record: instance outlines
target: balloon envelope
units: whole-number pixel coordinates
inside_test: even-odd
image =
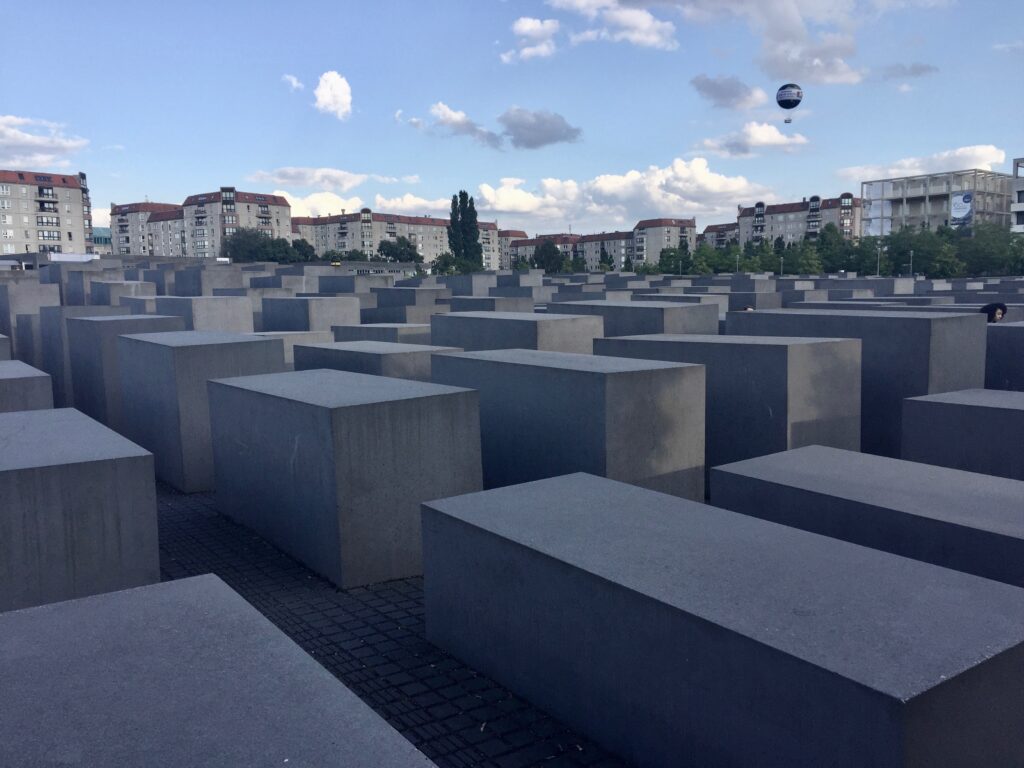
[[[779,88],[776,95],[776,99],[779,106],[784,109],[793,109],[801,103],[803,96],[803,92],[800,86],[796,84],[791,83],[783,85]]]

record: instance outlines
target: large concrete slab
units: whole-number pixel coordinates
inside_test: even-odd
[[[252,333],[254,330],[252,304],[248,298],[243,296],[204,296],[193,296],[157,297],[155,304],[157,313],[165,315],[177,315],[185,318],[185,329],[189,331],[201,331],[235,333]],[[188,269],[178,274],[184,274]]]
[[[330,369],[429,382],[431,378],[431,360],[433,355],[439,353],[462,352],[460,348],[370,341],[355,341],[298,345],[295,349],[295,370]]]
[[[44,372],[17,360],[0,361],[0,412],[6,412],[45,409],[53,408],[52,384],[50,376]]]
[[[429,499],[481,489],[478,396],[469,390],[333,370],[312,370],[272,375],[222,379],[209,383],[218,508],[225,514],[252,529],[343,588],[417,575],[422,572],[419,503]]]
[[[559,312],[566,314],[580,314],[601,316],[604,320],[604,336],[609,337],[633,335],[670,333],[675,334],[718,334],[718,307],[707,304],[683,304],[660,301],[580,301],[559,304]]]
[[[284,357],[287,370],[294,370],[294,349],[296,345],[325,344],[333,342],[333,331],[287,331],[259,332],[254,335],[267,338],[278,338],[282,340],[284,345]]]
[[[0,414],[0,612],[155,582],[160,579],[153,460],[149,453],[74,409],[45,409]]]
[[[860,450],[860,341],[855,339],[826,339],[783,337],[661,334],[594,340],[594,354],[705,365],[707,379],[706,402],[706,463],[708,467],[816,443],[854,450]]]
[[[431,345],[431,327],[429,323],[421,324],[391,323],[379,323],[377,324],[347,325],[333,326],[334,340],[338,342],[357,341],[361,340]]]
[[[989,389],[1024,391],[1024,322],[1016,323],[1000,323],[987,324],[987,345],[985,387]]]
[[[586,354],[591,354],[593,339],[604,336],[603,317],[590,315],[489,312],[463,312],[431,317],[431,337],[435,345],[459,347],[468,351],[500,349],[529,349],[545,351]]]
[[[124,297],[151,296],[156,294],[157,287],[154,282],[140,281],[93,280],[90,284],[89,305],[119,306]]]
[[[42,307],[39,314],[41,346],[41,362],[39,367],[51,375],[54,392],[54,403],[56,407],[70,407],[74,405],[73,389],[70,366],[70,351],[67,339],[67,319],[77,317],[111,316],[126,315],[130,313],[129,307],[75,306]]]
[[[425,611],[428,639],[638,765],[823,766],[846,767],[1019,765],[1024,757],[1024,592],[1019,588],[582,473],[423,505]]]
[[[902,459],[1020,480],[1024,480],[1024,392],[980,389],[974,389],[906,399],[903,405]],[[1024,510],[1024,497],[1020,497],[1019,508]]]
[[[433,765],[371,709],[216,576],[208,575],[0,615],[0,676],[4,681],[5,716],[0,720],[0,763],[11,766],[147,766],[151,768],[181,768],[185,766],[343,766],[350,768],[408,767]]]
[[[705,372],[702,366],[528,350],[501,350],[433,356],[433,381],[473,389],[479,391],[484,487],[491,488],[583,471],[695,499],[704,499],[705,431]]]
[[[983,386],[985,362],[985,318],[979,315],[849,310],[766,310],[751,312],[735,312],[727,314],[728,335],[750,335],[857,338],[862,340],[861,427],[862,449],[866,452],[893,457],[899,457],[900,447],[902,400],[908,397]]]
[[[55,284],[42,284],[34,279],[18,279],[16,280],[0,282],[0,335],[6,336],[11,344],[11,352],[13,356],[18,357],[17,338],[18,315],[38,315],[42,306],[60,306],[60,287]]]
[[[0,335],[0,360],[11,360],[11,346],[10,339],[5,335]]]
[[[118,353],[118,337],[127,334],[184,331],[184,319],[178,316],[150,315],[124,315],[106,316],[66,317],[67,332],[73,401],[79,410],[118,432],[124,434],[120,364]]]
[[[206,382],[217,378],[283,372],[285,366],[282,340],[251,335],[195,331],[128,335],[119,337],[118,352],[121,373],[124,434],[153,453],[157,477],[185,493],[213,490],[214,476],[209,407]]]
[[[351,325],[360,323],[360,303],[357,297],[333,297],[273,298],[267,297],[262,301],[262,322],[264,331],[330,331],[333,325]]]
[[[1024,482],[924,464],[819,446],[811,446],[717,467],[711,470],[711,504],[730,510],[1024,588]]]

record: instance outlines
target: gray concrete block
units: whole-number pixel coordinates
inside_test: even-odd
[[[188,267],[176,272],[174,283],[174,295],[181,297],[212,297],[214,288],[245,288],[241,269],[236,265],[204,265],[195,267]]]
[[[987,324],[987,343],[985,387],[989,389],[1024,391],[1024,323],[1000,323]]]
[[[866,452],[893,457],[899,457],[900,445],[902,401],[908,397],[983,386],[985,362],[985,318],[980,315],[854,310],[766,310],[729,313],[727,320],[728,335],[751,335],[860,338],[862,342],[861,425],[862,449]]]
[[[452,297],[450,307],[451,312],[484,311],[511,312],[525,312],[529,313],[534,311],[534,303],[531,297],[499,297],[477,296],[463,296],[457,295]]]
[[[131,314],[157,314],[156,307],[156,295],[148,296],[130,296],[122,297],[120,306],[128,309]]]
[[[321,275],[317,277],[318,282],[315,290],[322,292],[347,293],[368,293],[374,288],[393,287],[395,280],[394,275]]]
[[[1024,517],[1021,513],[1024,496],[1024,482],[929,465],[818,446],[808,447],[717,467],[711,471],[711,504],[722,508],[1024,588]]]
[[[705,431],[705,372],[702,366],[517,349],[442,355],[433,357],[433,380],[438,383],[471,388],[479,391],[484,487],[491,488],[583,471],[694,499],[704,499]]]
[[[860,447],[860,341],[855,339],[825,339],[757,336],[675,335],[666,334],[594,340],[594,354],[705,365],[706,371],[706,463],[708,467],[816,443],[859,451]]]
[[[209,385],[218,509],[248,527],[343,588],[421,574],[419,503],[435,497],[477,491],[481,486],[478,397],[469,390],[332,370],[315,370],[211,381]]]
[[[347,325],[333,326],[334,340],[338,342],[357,341],[363,340],[399,343],[431,345],[431,327],[429,323],[421,324],[391,323],[379,323],[377,324]]]
[[[10,339],[5,335],[0,335],[0,360],[11,360],[11,346]]]
[[[332,326],[358,324],[360,320],[360,301],[354,297],[297,298],[274,298],[268,297],[262,300],[263,315],[262,319],[264,331],[330,331]]]
[[[295,370],[330,369],[429,382],[431,378],[431,360],[433,355],[439,353],[462,352],[460,348],[372,341],[356,341],[299,345],[295,349]]]
[[[0,763],[12,766],[147,766],[151,768],[181,768],[185,766],[344,766],[348,768],[426,768],[432,764],[385,721],[216,576],[207,575],[3,615],[0,619],[0,670],[7,705],[0,729]]]
[[[331,343],[334,338],[333,331],[266,331],[255,333],[256,336],[267,338],[280,338],[284,345],[284,357],[286,370],[294,370],[294,349],[296,345],[324,344]]]
[[[154,296],[156,292],[156,284],[152,282],[140,281],[119,281],[93,280],[90,284],[89,305],[119,306],[123,298],[139,296]]]
[[[156,297],[156,309],[158,314],[167,315],[177,315],[184,318],[186,330],[232,333],[250,333],[254,332],[252,305],[248,298],[244,297],[203,295],[190,297]]]
[[[41,363],[41,341],[40,320],[38,314],[19,314],[16,318],[14,345],[17,350],[17,359],[22,361],[34,367],[39,367]]]
[[[207,380],[218,378],[282,372],[285,366],[282,340],[251,335],[201,332],[172,332],[121,336],[118,342],[118,354],[121,373],[124,434],[153,453],[157,477],[185,493],[212,490],[214,481]]]
[[[156,582],[160,579],[153,460],[149,453],[72,408],[0,413],[0,580],[0,612]],[[10,692],[5,681],[5,701]]]
[[[978,389],[973,389],[912,398],[903,401],[902,459],[1020,480],[1024,478],[1024,392]],[[1024,510],[1024,495],[1017,507]]]
[[[447,313],[449,309],[448,305],[422,303],[424,304],[397,305],[371,308],[361,308],[360,313],[360,321],[364,324],[399,323],[412,324],[420,324],[429,323],[434,315]],[[398,290],[415,290],[413,289],[394,289]]]
[[[718,334],[718,309],[714,306],[702,304],[691,305],[668,302],[598,301],[584,301],[559,304],[559,312],[566,314],[581,314],[602,316],[604,320],[604,337],[667,333],[680,334],[692,333],[703,334]]]
[[[70,366],[70,351],[67,340],[67,319],[73,317],[116,316],[129,314],[129,307],[75,306],[65,307],[41,307],[39,319],[40,323],[41,358],[39,367],[51,376],[53,387],[54,403],[56,407],[70,407],[74,405],[73,389]]]
[[[0,282],[0,335],[6,336],[11,344],[11,352],[13,356],[18,357],[16,332],[18,315],[38,315],[42,306],[57,306],[61,305],[59,285],[53,284],[42,284],[32,279],[20,279],[8,282]]]
[[[381,308],[405,306],[434,306],[438,299],[448,299],[452,297],[452,290],[446,287],[426,287],[390,287],[382,288],[376,287],[370,289],[377,297],[377,307]]]
[[[1024,591],[1004,584],[600,478],[574,475],[423,504],[425,626],[429,640],[639,766],[711,765],[873,767],[1015,765],[1024,757],[1024,730],[1018,726],[1024,706]]]
[[[595,315],[486,312],[467,312],[433,316],[431,320],[431,337],[434,344],[445,346],[456,346],[468,351],[496,349],[529,349],[584,354],[592,353],[593,339],[604,335],[603,318]]]
[[[72,391],[74,404],[79,410],[121,434],[125,434],[122,416],[122,399],[118,337],[125,334],[184,331],[184,320],[177,316],[151,315],[118,315],[112,316],[71,317],[66,319]]]
[[[46,373],[18,360],[0,360],[0,412],[7,412],[53,408],[53,393],[51,379]]]
[[[757,310],[782,308],[782,293],[760,291],[742,292],[733,291],[728,294],[728,311],[741,311],[748,307]]]

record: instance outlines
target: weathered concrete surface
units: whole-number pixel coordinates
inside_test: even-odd
[[[462,352],[460,348],[370,341],[355,341],[300,345],[295,348],[295,370],[330,369],[427,382],[431,381],[431,360],[433,355],[439,353]]]
[[[41,307],[39,319],[40,323],[41,355],[40,368],[50,374],[53,384],[55,407],[73,407],[74,401],[70,364],[70,351],[67,340],[67,318],[103,316],[116,316],[129,314],[129,308],[124,306],[116,307],[88,306],[67,306],[63,307]]]
[[[376,324],[348,325],[333,326],[334,340],[338,342],[357,341],[361,340],[431,345],[431,327],[429,323],[419,324],[393,323],[378,323]]]
[[[431,317],[431,337],[434,344],[442,346],[456,346],[468,351],[499,349],[527,349],[584,354],[591,354],[593,339],[604,335],[603,319],[599,316],[559,314],[508,313],[504,312],[463,312]]]
[[[53,402],[51,378],[46,373],[18,360],[2,360],[0,364],[0,412],[22,411],[53,408]]]
[[[159,314],[178,315],[185,318],[185,330],[233,333],[254,333],[252,306],[248,298],[240,296],[205,296],[188,297],[157,297],[156,302],[156,309]]]

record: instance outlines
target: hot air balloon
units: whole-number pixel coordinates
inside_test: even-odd
[[[788,83],[779,88],[776,95],[776,100],[779,106],[785,110],[790,110],[794,109],[801,103],[803,96],[803,91],[799,85],[792,83]],[[786,116],[785,123],[788,124],[792,123],[792,118]]]

